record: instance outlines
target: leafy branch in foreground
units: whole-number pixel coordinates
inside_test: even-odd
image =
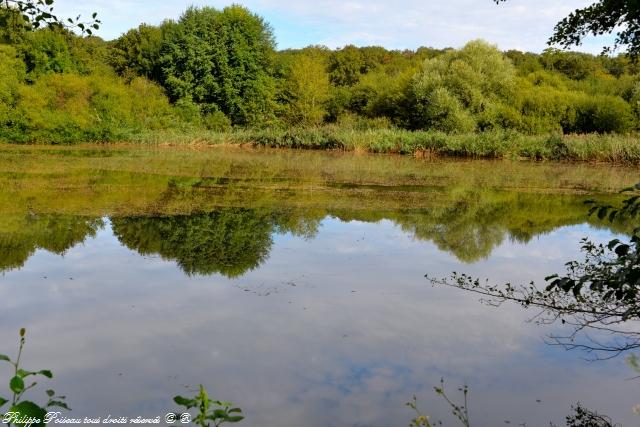
[[[92,35],[94,30],[99,30],[101,21],[97,19],[97,13],[92,13],[91,20],[81,21],[81,14],[73,18],[64,19],[55,15],[53,6],[54,0],[0,0],[0,7],[19,12],[19,16],[22,22],[14,22],[14,24],[21,24],[21,26],[29,26],[33,29],[48,27],[60,27],[70,29],[79,29],[83,35]]]
[[[193,408],[197,409],[198,413],[191,421],[193,423],[201,427],[217,427],[225,423],[238,423],[244,419],[241,408],[235,407],[233,403],[210,399],[204,386],[200,384],[198,393],[193,398],[189,398],[181,396],[174,397],[174,402],[179,405],[184,407],[188,410]],[[176,419],[182,419],[189,413],[174,413]]]
[[[47,403],[42,407],[30,401],[21,399],[25,392],[35,387],[38,383],[34,381],[27,386],[25,381],[28,377],[35,376],[43,376],[50,379],[54,376],[50,370],[28,371],[22,369],[20,363],[24,345],[26,331],[23,327],[19,333],[20,337],[18,353],[15,361],[5,355],[0,354],[0,361],[7,362],[13,366],[13,376],[8,383],[13,396],[9,399],[0,396],[0,411],[4,405],[10,402],[11,406],[6,413],[0,413],[1,420],[8,425],[25,426],[23,425],[38,426],[46,425],[46,415],[49,408],[57,407],[69,410],[69,408],[65,402],[65,396],[57,396],[54,390],[46,390],[47,398]]]
[[[588,6],[576,10],[556,24],[553,34],[549,40],[549,44],[557,44],[565,48],[580,45],[587,35],[599,36],[617,31],[613,46],[605,47],[603,53],[608,53],[622,46],[627,46],[629,55],[636,57],[640,54],[640,3],[636,1],[606,0],[600,0]],[[497,4],[508,0],[492,0]]]
[[[605,244],[595,244],[586,238],[582,240],[581,251],[586,255],[582,261],[571,261],[565,264],[567,270],[564,275],[556,274],[546,277],[547,286],[540,290],[532,281],[528,285],[516,286],[509,283],[500,286],[463,274],[453,273],[450,279],[436,279],[427,277],[432,283],[454,287],[481,295],[485,303],[497,306],[506,301],[516,302],[527,308],[536,308],[541,311],[532,319],[541,324],[552,324],[558,322],[573,328],[568,335],[550,335],[550,343],[563,346],[568,349],[581,349],[592,355],[597,359],[614,357],[629,350],[640,348],[640,333],[636,327],[640,317],[640,242],[639,229],[635,229],[629,241],[625,243],[616,238]],[[619,207],[598,205],[595,201],[586,201],[592,206],[588,215],[595,214],[601,219],[612,221],[618,218],[636,219],[640,212],[640,185],[622,190],[635,193]]]

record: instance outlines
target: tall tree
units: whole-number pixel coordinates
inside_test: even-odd
[[[161,64],[163,75],[163,83],[172,101],[187,99],[199,105],[204,112],[223,111],[235,124],[250,124],[264,120],[270,111],[270,102],[273,85],[270,69],[275,43],[270,26],[260,17],[240,6],[234,5],[220,11],[209,7],[188,9],[175,25],[171,25],[166,31],[161,52]]]
[[[288,117],[290,122],[308,125],[319,125],[323,120],[327,111],[327,103],[329,99],[331,88],[329,77],[323,59],[316,56],[307,54],[296,55],[293,60],[286,75],[285,90],[289,108]]]

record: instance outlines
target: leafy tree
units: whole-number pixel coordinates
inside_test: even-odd
[[[69,39],[71,35],[60,29],[55,28],[53,29],[41,30],[28,33],[19,47],[29,75],[29,79],[33,81],[40,75],[51,73],[76,72],[80,70],[76,60],[72,55],[69,43]]]
[[[559,22],[554,29],[554,33],[549,40],[549,44],[557,44],[565,48],[576,45],[580,45],[586,36],[591,35],[596,36],[616,32],[616,37],[613,46],[605,48],[605,53],[625,45],[630,55],[637,56],[640,52],[640,3],[633,0],[598,0],[590,5],[582,8],[577,9]],[[497,4],[508,0],[492,0]]]
[[[466,132],[474,130],[476,126],[476,115],[482,113],[489,103],[500,102],[512,94],[515,75],[515,70],[512,64],[497,48],[482,41],[471,41],[460,50],[450,51],[433,59],[426,60],[422,68],[414,77],[409,90],[414,103],[413,116],[410,120],[415,128],[433,128],[449,132]]]
[[[287,115],[289,123],[309,125],[317,125],[322,123],[327,112],[327,103],[330,97],[331,88],[324,61],[319,57],[307,54],[301,54],[294,57],[286,74],[284,85],[284,96],[289,107]]]
[[[540,61],[546,70],[554,70],[559,72],[574,80],[582,80],[594,74],[602,66],[594,56],[588,54],[577,52],[565,52],[554,49],[546,49],[540,57]]]
[[[330,56],[329,65],[329,70],[331,81],[335,86],[353,86],[358,82],[359,78],[363,71],[365,66],[360,50],[356,47],[352,45],[348,45],[341,49],[336,51]]]
[[[24,62],[18,58],[18,54],[16,49],[7,45],[0,45],[0,139],[3,135],[10,136],[23,133],[22,122],[22,118],[16,108],[19,98],[19,92],[21,84],[23,84],[26,77],[26,71]]]
[[[162,83],[172,101],[188,99],[200,106],[203,112],[222,111],[236,124],[250,124],[263,122],[270,117],[273,82],[270,72],[271,59],[275,45],[271,29],[264,19],[235,4],[220,11],[209,7],[188,9],[175,25],[169,25],[166,30],[161,51]]]
[[[118,74],[130,78],[137,76],[143,76],[155,81],[161,81],[162,77],[160,62],[160,56],[163,40],[163,31],[169,23],[158,26],[153,26],[145,24],[141,24],[137,29],[131,29],[110,44],[109,62]]]

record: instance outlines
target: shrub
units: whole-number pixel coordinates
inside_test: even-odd
[[[225,132],[231,130],[231,122],[225,114],[220,111],[215,111],[205,115],[202,120],[202,122],[206,129],[218,132]]]
[[[85,141],[107,142],[124,138],[135,132],[139,132],[144,129],[158,129],[173,126],[175,115],[161,89],[144,79],[135,79],[129,85],[114,77],[97,75],[85,76],[74,74],[52,74],[41,77],[32,85],[20,85],[16,109],[23,119],[21,137],[15,142],[66,143],[73,143]]]
[[[453,50],[433,59],[425,61],[421,71],[415,75],[409,89],[416,113],[411,119],[414,128],[432,128],[449,132],[466,132],[475,128],[475,120],[473,116],[482,113],[486,105],[509,97],[512,93],[515,76],[515,69],[509,60],[494,46],[481,41],[472,41],[459,50]]]
[[[587,133],[593,132],[604,133],[625,133],[631,130],[634,126],[634,121],[633,112],[630,105],[620,98],[613,96],[601,96],[595,96],[585,97],[578,106],[575,131]]]

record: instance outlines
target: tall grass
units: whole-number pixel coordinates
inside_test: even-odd
[[[476,133],[452,134],[436,131],[411,131],[394,128],[381,128],[361,129],[337,125],[328,125],[319,127],[297,127],[286,129],[239,129],[223,133],[199,130],[183,131],[166,130],[140,133],[131,137],[129,142],[180,144],[249,144],[255,146],[304,149],[333,149],[360,152],[466,157],[473,158],[514,159],[592,161],[640,164],[640,135],[595,134],[575,135],[550,134],[544,135],[526,135],[513,131],[491,131]]]

